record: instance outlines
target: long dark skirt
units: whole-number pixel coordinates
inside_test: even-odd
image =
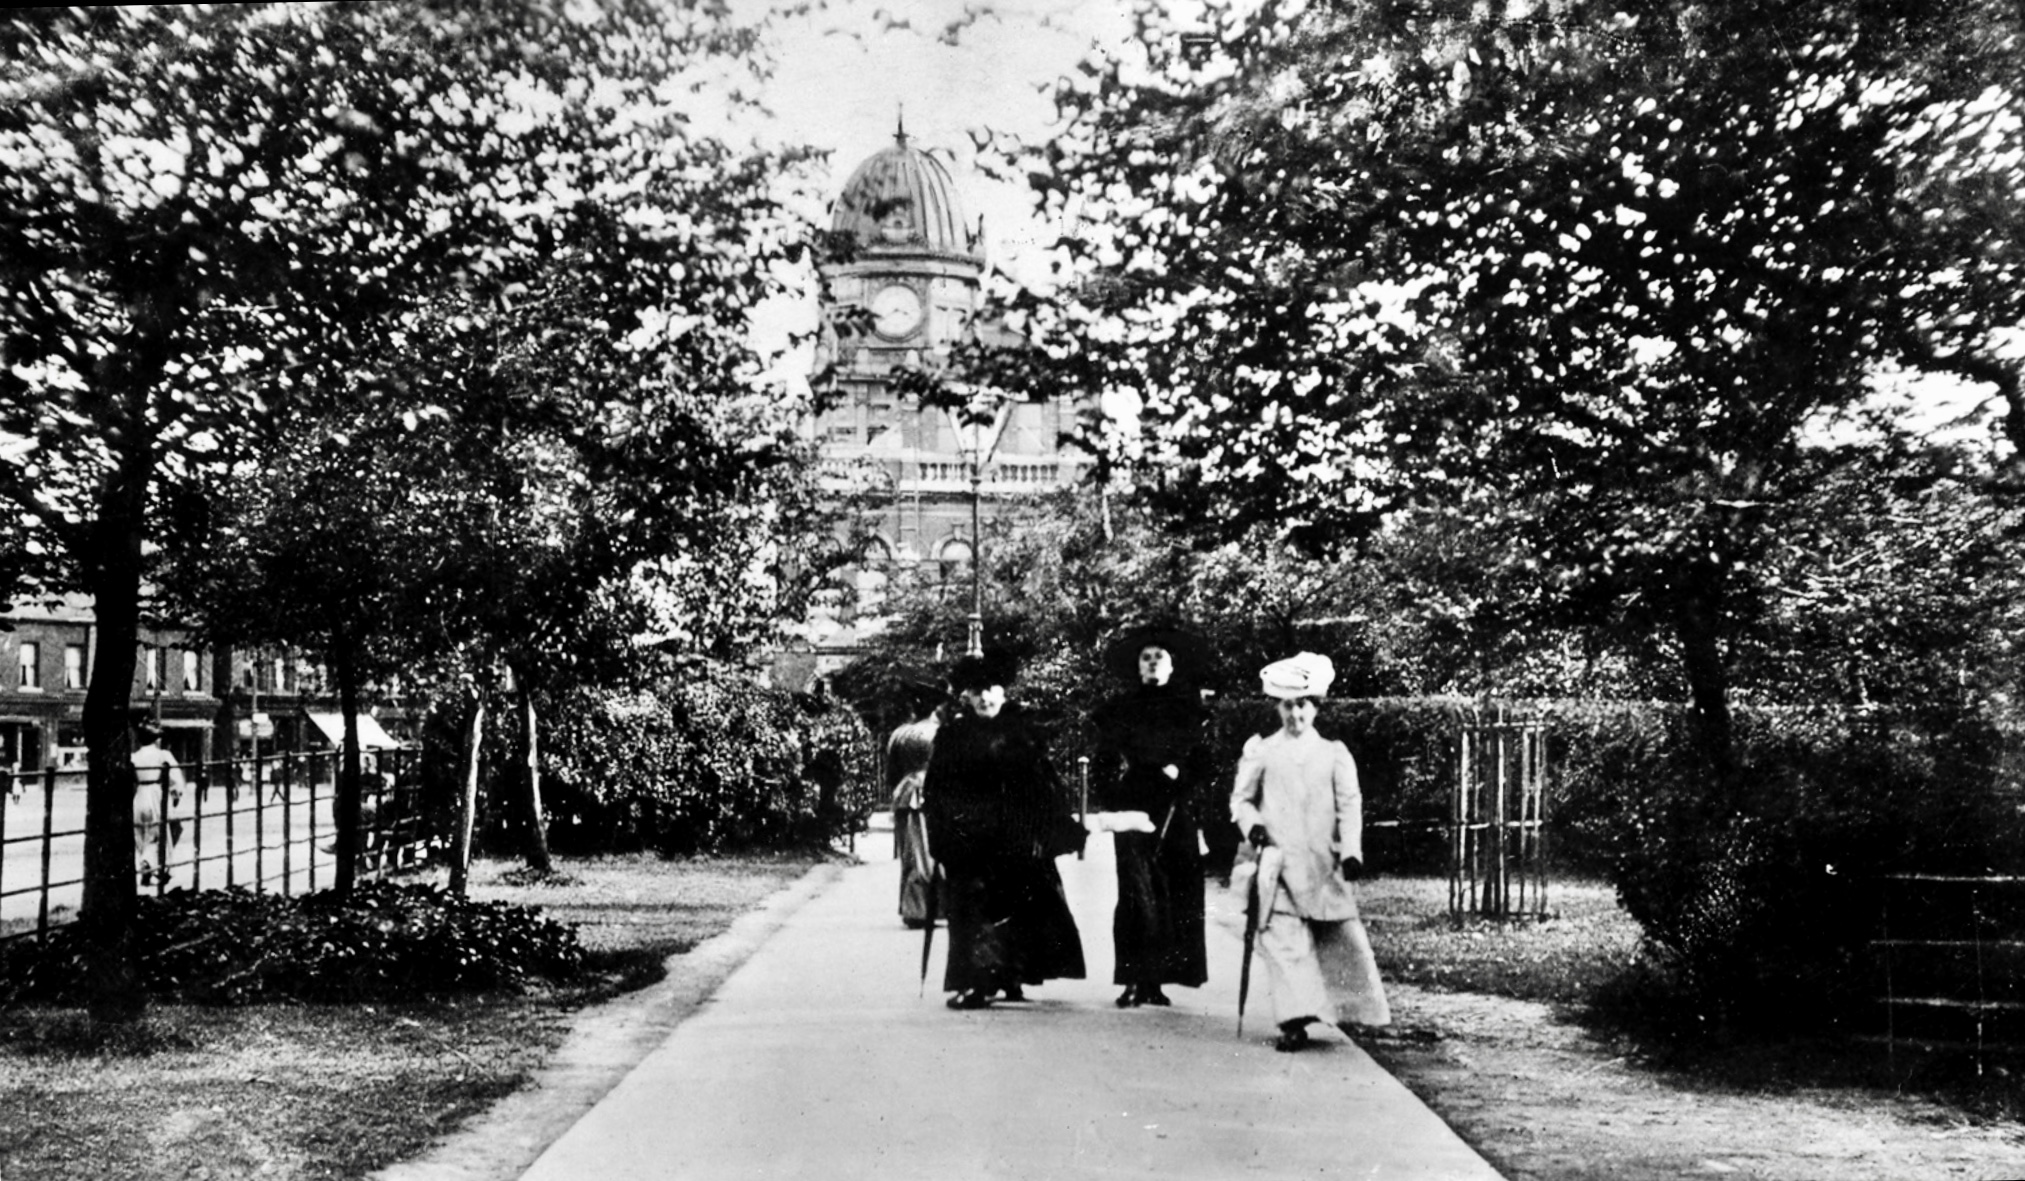
[[[1052,860],[1033,859],[1003,863],[984,873],[953,873],[943,881],[943,911],[948,921],[948,955],[944,980],[945,991],[996,990],[1012,985],[1036,985],[1053,978],[1083,979],[1085,968],[1079,933],[1067,903],[1060,877]]]
[[[1204,932],[1204,888],[1193,825],[1183,829],[1178,823],[1161,841],[1153,833],[1125,832],[1114,835],[1119,897],[1114,911],[1115,983],[1122,985],[1158,985],[1201,986],[1207,978]]]

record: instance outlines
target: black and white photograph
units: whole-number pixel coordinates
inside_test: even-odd
[[[2025,1177],[2025,6],[1988,0],[372,0],[10,8],[0,27],[0,1181],[1011,1181],[1358,1178],[1374,1181],[2002,1181]]]

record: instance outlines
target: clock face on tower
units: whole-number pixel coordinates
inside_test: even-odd
[[[875,329],[880,335],[890,339],[902,339],[914,333],[923,320],[923,307],[920,296],[912,287],[898,283],[885,286],[873,295],[869,306],[875,321]]]

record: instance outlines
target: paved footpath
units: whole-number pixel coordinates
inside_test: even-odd
[[[878,1178],[882,1181],[1155,1177],[1168,1181],[1299,1177],[1497,1181],[1497,1174],[1426,1107],[1352,1043],[1334,1034],[1301,1054],[1276,1054],[1258,972],[1243,1038],[1235,1036],[1239,898],[1211,885],[1208,952],[1213,980],[1201,990],[1175,989],[1172,1009],[1117,1010],[1110,978],[1110,913],[1115,895],[1108,837],[1092,837],[1086,857],[1059,860],[1084,943],[1090,978],[1030,988],[1031,1003],[950,1012],[938,987],[946,934],[938,931],[927,991],[919,988],[921,934],[902,927],[895,912],[898,870],[880,833],[858,845],[865,862],[833,874],[829,885],[790,899],[737,965],[589,1109],[544,1143],[522,1181],[600,1181]],[[441,1156],[384,1177],[476,1176]]]
[[[1427,1107],[1334,1030],[1303,1053],[1275,1053],[1259,972],[1242,1038],[1235,1036],[1241,898],[1210,885],[1208,987],[1172,990],[1173,1009],[1115,1009],[1110,940],[1114,876],[1108,836],[1091,839],[1086,859],[1060,859],[1090,976],[1029,989],[1030,1003],[952,1014],[939,988],[946,932],[938,932],[926,993],[920,991],[921,934],[902,927],[894,908],[900,879],[885,832],[858,842],[863,865],[818,870],[716,939],[670,962],[670,979],[595,1014],[539,1079],[424,1156],[379,1173],[379,1181],[730,1181],[737,1180],[1046,1181],[1079,1177],[1156,1177],[1165,1181],[1341,1177],[1417,1181],[1499,1181],[1494,1172]]]

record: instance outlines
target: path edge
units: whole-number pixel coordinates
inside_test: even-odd
[[[825,861],[784,886],[717,935],[664,961],[665,977],[654,984],[587,1009],[573,1020],[569,1034],[528,1082],[432,1144],[419,1155],[369,1174],[369,1181],[514,1181],[686,1020],[793,915],[840,878],[847,866]]]

